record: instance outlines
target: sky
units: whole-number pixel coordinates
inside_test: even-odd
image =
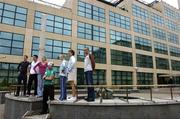
[[[178,4],[177,0],[162,0],[165,2],[177,8],[178,8]],[[143,0],[149,3],[150,2],[155,1],[153,0]]]
[[[55,4],[62,6],[66,0],[42,0],[45,1]],[[178,5],[177,0],[162,0],[165,2],[177,8],[178,8]],[[143,0],[149,3],[155,0]]]

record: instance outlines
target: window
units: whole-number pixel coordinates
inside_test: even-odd
[[[168,70],[169,68],[169,63],[168,59],[156,57],[156,68],[159,69],[163,69]]]
[[[170,20],[166,20],[166,25],[169,30],[176,31],[177,27],[176,29],[177,24],[174,22]]]
[[[177,35],[173,33],[167,32],[167,37],[168,41],[175,44],[179,44],[179,39],[178,35]]]
[[[154,42],[154,49],[156,53],[165,54],[167,55],[168,54],[168,50],[167,45],[162,43],[156,42]]]
[[[85,48],[89,48],[91,54],[92,52],[93,56],[94,54],[95,62],[98,63],[106,64],[106,49],[104,48],[92,46],[88,45],[78,44],[77,49],[78,50],[77,59],[79,61],[84,61],[84,56],[85,58],[84,54],[84,50]]]
[[[83,17],[91,19],[102,22],[105,22],[105,10],[104,9],[90,4],[80,1],[78,3],[78,15]]]
[[[171,59],[172,70],[179,71],[180,71],[180,61],[172,60]]]
[[[152,51],[152,47],[151,44],[152,44],[150,40],[140,37],[136,36],[135,36],[134,40],[135,38],[135,43],[136,49],[138,49],[148,51]]]
[[[169,47],[170,53],[171,56],[180,57],[180,48],[175,47],[171,46]]]
[[[139,33],[150,36],[150,26],[148,24],[135,20],[134,21],[134,31],[138,33]]]
[[[52,39],[50,39],[46,38],[45,49],[45,56],[50,59],[56,59],[58,58],[60,54],[64,54],[68,53],[68,51],[71,47],[71,43],[69,42],[63,41]],[[32,44],[32,55],[37,54],[35,55],[39,54],[39,39],[41,38],[37,37],[33,37]]]
[[[27,15],[27,9],[25,8],[13,5],[4,3],[0,3],[0,23],[2,23],[15,26],[22,27],[26,27]]]
[[[170,9],[171,8],[165,7],[164,8],[165,16],[166,16],[173,19],[177,17],[176,16],[175,11]]]
[[[38,37],[33,36],[32,41],[32,46],[31,55],[33,56],[34,55],[38,55],[39,53],[39,43],[40,45],[39,41],[40,43],[40,38]]]
[[[52,14],[47,14],[46,19],[46,26],[45,30],[48,32],[59,34],[64,35],[71,36],[72,34],[72,20],[70,19],[59,16],[51,15]],[[36,11],[35,13],[34,24],[34,29],[39,30],[41,30],[41,21],[44,13]]]
[[[112,85],[132,85],[132,72],[120,71],[112,71]]]
[[[132,53],[126,52],[116,50],[112,50],[111,48],[111,64],[114,65],[119,65],[128,66],[132,66]]]
[[[140,7],[136,5],[132,5],[132,10],[133,16],[135,16],[141,18],[145,20],[149,18],[149,12],[147,10]]]
[[[152,17],[151,17],[153,24],[159,25],[162,26],[164,25],[164,21],[163,17],[160,16],[154,13],[152,13]]]
[[[120,15],[122,14],[115,13],[110,11],[109,13],[110,23],[112,25],[125,29],[130,29],[130,18],[126,16]]]
[[[166,40],[166,32],[163,30],[159,28],[155,27],[153,27],[152,30],[153,37],[161,40]]]
[[[93,73],[93,84],[96,85],[106,85],[106,71],[104,70],[96,69]],[[77,80],[78,78],[77,82],[78,80],[77,84],[80,85],[85,85],[86,83],[86,81],[84,73],[84,69],[80,68],[78,68],[77,71]]]
[[[138,72],[137,75],[137,81],[138,85],[152,85],[153,83],[153,73],[148,73]]]
[[[136,66],[139,67],[149,68],[153,68],[153,61],[152,56],[143,55],[139,54],[136,54]]]
[[[23,55],[24,43],[24,35],[20,34],[13,33],[9,32],[6,32],[0,31],[0,53],[3,54],[15,55],[19,55],[21,56]]]
[[[18,64],[7,63],[1,62],[0,63],[0,77],[1,81],[0,82],[0,86],[8,86],[12,84],[16,84],[17,82],[16,83],[18,74],[17,72],[17,68]]]
[[[106,42],[106,32],[105,28],[89,24],[81,22],[78,22],[78,38],[89,39],[87,40],[92,40],[100,42]]]
[[[111,42],[110,40],[111,44],[113,44],[127,47],[132,47],[132,39],[130,34],[125,33],[112,30],[110,30],[110,38]]]

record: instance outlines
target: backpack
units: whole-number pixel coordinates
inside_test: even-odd
[[[89,55],[89,56],[91,63],[93,71],[95,70],[95,62],[94,55],[90,54]]]

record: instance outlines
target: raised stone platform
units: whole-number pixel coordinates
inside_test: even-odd
[[[153,102],[142,99],[130,99],[129,102],[124,101],[117,98],[116,98],[112,100],[103,100],[103,103],[99,103],[100,99],[96,99],[96,101],[94,102],[89,102],[89,103],[83,100],[80,100],[74,103],[70,102],[65,102],[53,101],[51,102],[50,113],[52,119],[173,119],[180,119],[179,113],[180,105],[180,97],[175,100],[169,100],[153,99]]]
[[[36,111],[42,109],[42,98],[30,97],[15,97],[14,95],[6,94],[5,108],[4,119],[21,119],[24,114],[28,111]]]
[[[101,102],[99,98],[96,99],[95,102],[87,102],[83,99],[82,98],[86,95],[79,95],[80,98],[79,98],[77,102],[73,102],[67,101],[62,102],[58,100],[56,100],[49,102],[50,104],[50,117],[53,119],[173,119],[180,119],[179,115],[180,111],[179,112],[180,106],[180,97],[179,92],[178,92],[174,94],[174,98],[172,101],[168,91],[168,93],[153,93],[153,95],[152,102],[149,97],[149,93],[145,92],[140,92],[142,93],[135,93],[129,94],[129,99],[127,102],[125,94],[116,94],[116,96],[112,99],[103,99],[102,103],[99,102]],[[14,97],[14,95],[6,94],[5,113],[4,115],[5,119],[21,119],[24,114],[28,111],[36,111],[41,109],[42,107],[42,100],[41,98],[31,97]],[[33,116],[29,115],[27,119],[36,119],[42,117],[41,119],[44,119],[45,116],[41,116],[35,115]],[[56,95],[55,98],[58,99],[59,95]]]
[[[5,95],[8,93],[10,93],[10,91],[0,91],[0,104],[4,104],[5,102]]]

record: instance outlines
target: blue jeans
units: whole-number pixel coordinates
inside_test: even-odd
[[[67,77],[63,76],[60,76],[60,91],[61,89],[60,94],[60,98],[58,99],[62,100],[66,100],[67,97],[66,86]]]
[[[87,85],[93,85],[93,72],[91,71],[86,71],[85,74],[86,81]],[[91,100],[94,100],[95,98],[95,96],[94,87],[88,87],[88,97],[87,98]]]
[[[43,76],[40,74],[38,74],[38,83],[37,92],[38,96],[43,96],[43,88],[44,90],[43,86],[44,88],[44,83]]]

